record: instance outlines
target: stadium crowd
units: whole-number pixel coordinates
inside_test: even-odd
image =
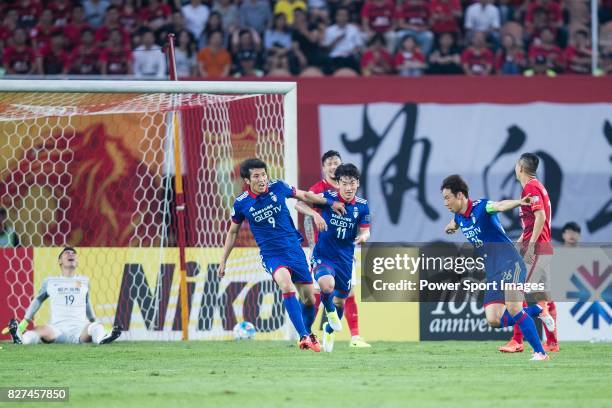
[[[252,76],[389,75],[416,76],[428,74],[503,75],[532,75],[591,74],[590,6],[588,0],[228,0],[0,0],[0,56],[5,74],[134,75],[138,77],[165,77],[167,70],[165,57],[160,51],[169,33],[174,33],[177,40],[176,61],[178,76],[211,78]],[[612,74],[612,0],[599,0],[599,73]]]

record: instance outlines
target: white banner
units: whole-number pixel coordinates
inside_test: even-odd
[[[560,240],[560,229],[567,221],[576,221],[582,228],[583,242],[612,242],[612,104],[566,104],[536,103],[516,105],[472,104],[457,105],[376,103],[377,104],[321,105],[319,109],[321,151],[339,150],[345,162],[355,163],[363,172],[361,194],[370,201],[373,223],[372,240],[415,242],[448,239],[442,231],[451,216],[443,205],[439,187],[443,178],[454,173],[462,175],[470,185],[470,196],[475,199],[485,197],[495,200],[519,197],[521,189],[514,177],[514,165],[522,152],[535,152],[540,158],[539,177],[549,192],[553,209],[553,236]],[[520,233],[518,212],[500,216],[509,235],[516,238]],[[460,235],[451,239],[461,240]]]

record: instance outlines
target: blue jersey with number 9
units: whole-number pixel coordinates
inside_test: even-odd
[[[295,188],[280,180],[271,180],[265,193],[255,194],[249,189],[236,198],[232,210],[232,222],[239,224],[246,219],[249,225],[262,256],[274,256],[285,253],[291,253],[297,249],[301,249],[302,236],[295,227],[285,200],[295,196]]]

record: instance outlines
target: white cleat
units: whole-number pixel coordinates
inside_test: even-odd
[[[330,326],[334,331],[339,332],[342,330],[342,323],[337,313],[338,312],[334,310],[333,312],[326,312],[327,319]]]
[[[544,312],[543,312],[538,316],[543,323],[550,332],[554,332],[555,328],[555,322],[553,317],[548,313],[544,314]]]
[[[548,354],[544,353],[541,353],[535,352],[530,360],[531,361],[541,361],[550,360],[550,358]]]
[[[326,352],[331,353],[333,350],[335,337],[335,333],[334,332],[330,333],[328,333],[326,329],[329,324],[330,323],[326,322],[323,327],[322,345],[323,347],[324,352]]]
[[[349,344],[349,347],[354,348],[369,348],[372,346],[364,340],[364,339],[359,336],[353,336]]]

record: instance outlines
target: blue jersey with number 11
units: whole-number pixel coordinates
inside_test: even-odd
[[[356,196],[351,202],[347,202],[342,199],[337,192],[328,191],[323,194],[325,198],[345,203],[346,215],[338,215],[329,206],[323,207],[321,215],[327,224],[327,230],[319,233],[318,240],[313,252],[313,257],[329,260],[334,260],[340,263],[352,265],[355,245],[354,242],[359,232],[359,228],[365,228],[370,226],[370,216],[369,207],[367,201]]]

